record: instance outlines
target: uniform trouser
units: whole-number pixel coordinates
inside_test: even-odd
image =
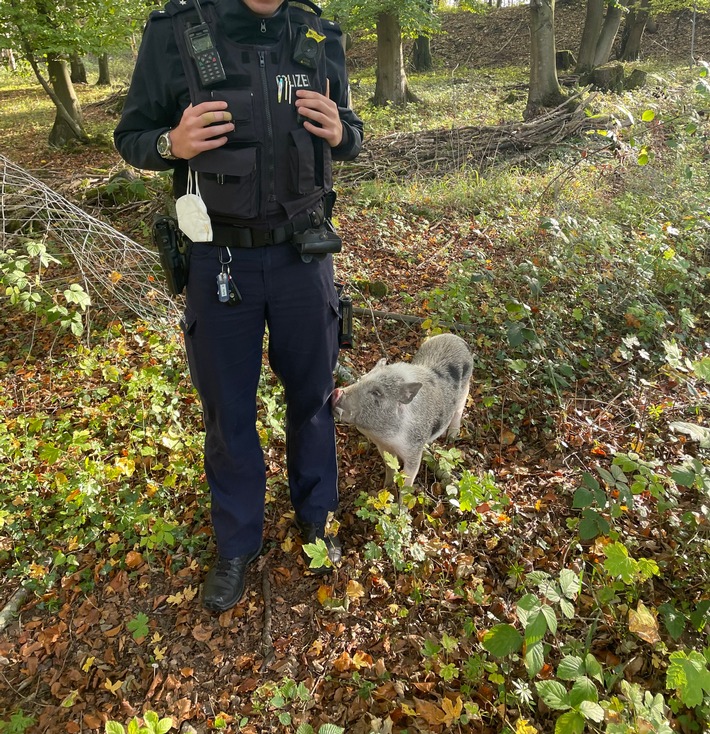
[[[218,301],[216,278],[222,267],[218,258],[227,259],[227,248],[196,243],[192,250],[183,327],[192,381],[201,398],[206,432],[204,464],[211,493],[211,514],[219,555],[230,558],[253,552],[260,547],[263,532],[266,474],[264,459],[256,427],[257,412],[256,393],[261,370],[264,332],[268,326],[268,356],[271,367],[283,384],[286,403],[286,438],[287,468],[291,502],[298,517],[305,522],[322,522],[338,504],[335,434],[330,402],[338,350],[338,299],[333,280],[332,256],[305,263],[292,245],[286,244],[254,249],[230,249],[232,261],[227,266],[244,300],[235,307]]]

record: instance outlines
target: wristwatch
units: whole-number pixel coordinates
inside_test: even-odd
[[[172,152],[172,146],[170,138],[170,129],[160,135],[157,141],[157,151],[161,157],[167,160],[177,160],[177,158]]]

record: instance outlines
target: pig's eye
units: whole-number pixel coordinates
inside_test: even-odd
[[[370,394],[374,397],[378,399],[382,398],[383,394],[381,390],[379,388],[375,387],[370,390]]]

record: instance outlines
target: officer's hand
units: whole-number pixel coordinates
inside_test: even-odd
[[[303,124],[305,129],[317,136],[325,139],[331,147],[335,147],[341,143],[343,136],[343,129],[336,103],[329,98],[329,81],[327,79],[326,96],[312,90],[302,89],[296,90],[297,98],[295,104],[300,114],[307,119]]]
[[[202,152],[220,147],[227,142],[226,134],[234,130],[231,113],[227,109],[227,101],[214,101],[203,102],[195,106],[191,105],[185,109],[179,124],[171,130],[170,135],[172,153],[180,158],[189,159]]]

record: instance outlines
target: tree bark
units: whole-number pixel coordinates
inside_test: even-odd
[[[623,10],[622,6],[626,3],[617,2],[607,7],[606,14],[596,47],[594,62],[595,67],[605,64],[609,61],[614,43],[616,37],[621,23]]]
[[[419,35],[415,40],[413,46],[413,68],[418,72],[425,72],[433,70],[433,60],[431,50],[431,40],[429,36]]]
[[[109,86],[111,83],[110,75],[109,58],[108,53],[103,53],[99,55],[98,60],[99,74],[97,82],[97,86]]]
[[[60,147],[73,140],[86,140],[87,136],[83,128],[83,116],[80,105],[70,78],[66,63],[55,55],[47,56],[47,66],[50,83],[56,99],[59,102],[55,119],[49,138],[49,144]]]
[[[641,0],[640,5],[632,10],[627,17],[623,34],[621,50],[619,57],[620,61],[634,61],[640,58],[640,51],[641,43],[646,25],[649,17],[648,6],[649,4],[648,0]]]
[[[530,119],[539,115],[547,109],[556,107],[563,103],[566,99],[559,84],[556,67],[556,51],[554,29],[554,0],[531,0],[530,7],[531,29],[531,67],[528,100],[524,115],[524,119]]]
[[[376,106],[384,106],[389,103],[398,104],[403,104],[416,98],[409,92],[404,64],[400,21],[398,16],[390,13],[382,13],[378,16],[376,25],[377,39],[377,63],[375,95],[373,102]]]
[[[87,75],[85,66],[83,60],[78,53],[72,53],[70,57],[70,79],[73,84],[87,84]]]
[[[604,0],[587,0],[585,21],[578,56],[577,65],[575,69],[575,73],[580,74],[585,74],[591,71],[594,67],[594,60],[597,44],[603,21]]]

